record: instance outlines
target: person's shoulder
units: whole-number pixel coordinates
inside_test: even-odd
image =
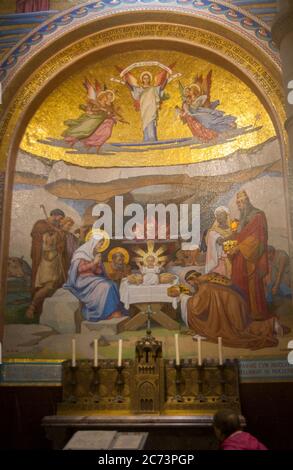
[[[224,286],[231,286],[231,280],[225,276],[221,274],[217,273],[207,273],[209,274],[202,275],[200,278],[200,283],[209,283],[216,284]]]
[[[49,225],[48,221],[45,219],[40,219],[35,222],[33,226],[32,231],[33,232],[47,228]]]
[[[260,209],[254,207],[249,214],[247,218],[247,225],[253,224],[254,225],[259,225],[266,226],[267,224],[267,220],[265,212]]]
[[[222,442],[221,447],[224,450],[267,450],[267,448],[256,438],[248,432],[241,431],[237,431],[229,436]]]
[[[37,220],[34,224],[34,226],[42,225],[46,224],[47,226],[48,222],[46,219],[41,219]]]
[[[264,211],[258,208],[254,208],[252,212],[252,216],[253,218],[255,217],[259,218],[266,219],[266,215]]]

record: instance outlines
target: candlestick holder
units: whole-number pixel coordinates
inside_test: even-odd
[[[147,327],[146,334],[147,336],[151,336],[152,333],[151,328],[151,318],[153,311],[152,313],[151,305],[148,305],[146,313],[147,315]]]
[[[202,363],[201,365],[197,365],[197,370],[198,374],[197,375],[198,393],[196,399],[201,403],[206,402],[207,400],[203,393],[204,375],[204,366]]]
[[[117,392],[116,396],[113,401],[117,403],[121,403],[125,400],[124,399],[122,395],[124,387],[125,381],[124,383],[124,378],[122,372],[124,368],[124,366],[120,365],[122,366],[117,366],[115,367],[117,371],[117,375],[115,383],[116,392]]]
[[[223,364],[218,364],[218,368],[220,373],[220,377],[221,393],[219,398],[218,399],[219,402],[226,403],[228,400],[228,398],[226,394],[226,382],[227,384],[225,377],[225,365]]]
[[[100,379],[99,374],[100,366],[92,366],[93,373],[93,377],[91,385],[91,388],[93,392],[93,401],[97,403],[100,401],[99,390],[100,383]]]
[[[183,402],[184,400],[181,394],[181,390],[183,382],[182,372],[182,368],[181,364],[178,364],[174,363],[174,366],[176,371],[175,382],[176,390],[176,394],[174,398],[177,402]]]
[[[68,399],[68,401],[72,403],[76,403],[77,401],[76,393],[77,381],[77,373],[78,367],[77,365],[73,366],[72,365],[69,367],[70,373],[70,377],[69,381],[70,385],[70,391],[71,393]]]

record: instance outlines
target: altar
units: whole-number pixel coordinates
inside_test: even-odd
[[[57,415],[44,417],[43,422],[48,438],[53,441],[54,449],[62,448],[74,433],[79,430],[106,430],[142,432],[150,433],[145,449],[206,449],[213,448],[216,444],[212,425],[214,413],[221,408],[231,408],[240,413],[238,366],[237,361],[181,360],[176,353],[176,361],[163,359],[162,342],[156,339],[148,328],[145,336],[135,343],[135,360],[123,360],[120,353],[117,362],[112,360],[93,360],[66,361],[62,364],[63,370],[62,375],[63,397],[57,408]]]

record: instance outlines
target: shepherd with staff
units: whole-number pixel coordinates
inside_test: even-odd
[[[64,243],[60,226],[60,222],[65,216],[64,212],[59,209],[51,210],[49,217],[45,208],[42,204],[40,207],[44,212],[45,218],[37,221],[34,225],[31,233],[32,241],[31,257],[32,261],[32,301],[26,312],[26,316],[31,319],[34,317],[35,313],[40,313],[44,299],[52,294],[65,282],[66,278],[62,261],[62,254],[64,247]]]

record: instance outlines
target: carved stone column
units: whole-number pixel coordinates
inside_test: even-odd
[[[288,200],[290,227],[289,226],[290,236],[291,272],[291,283],[293,284],[293,207],[293,0],[279,0],[278,5],[279,13],[276,18],[272,27],[272,32],[273,38],[279,50],[282,63],[283,81],[285,94],[287,119],[285,123],[285,127],[288,135],[289,150],[288,161],[288,184],[289,202]],[[291,90],[291,95],[289,96]]]

